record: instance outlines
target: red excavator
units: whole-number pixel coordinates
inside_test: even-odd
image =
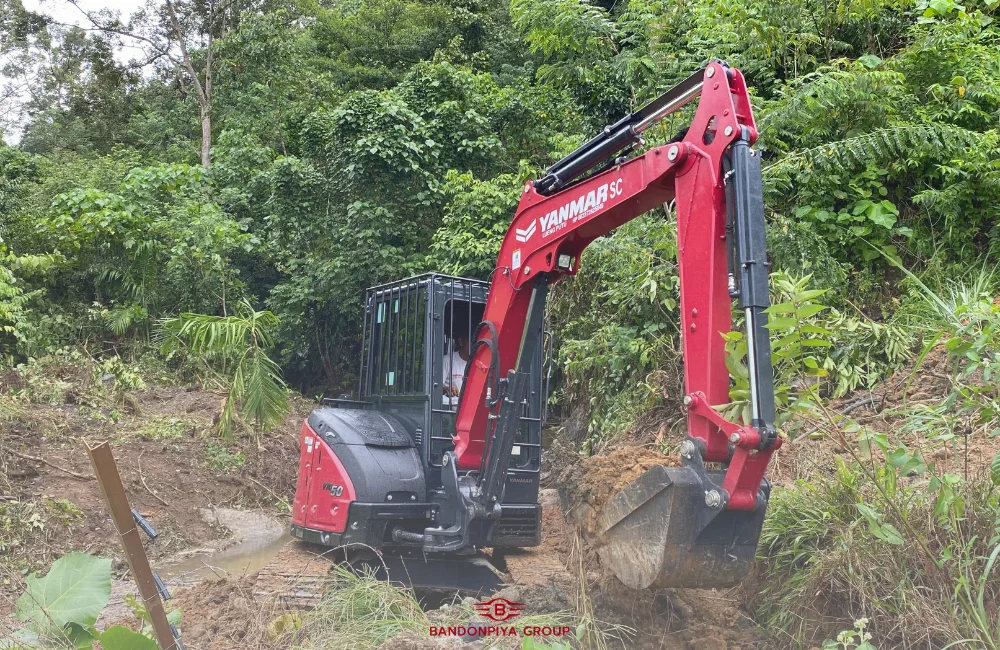
[[[719,60],[712,63],[634,114],[626,116],[547,170],[543,178],[526,184],[488,283],[436,274],[414,277],[367,290],[358,399],[338,398],[309,415],[301,430],[301,454],[291,533],[299,539],[364,555],[394,580],[414,585],[488,591],[500,584],[495,566],[507,551],[540,544],[541,507],[538,503],[541,443],[552,342],[542,323],[546,297],[552,283],[578,272],[582,253],[592,241],[658,206],[672,204],[676,213],[688,437],[680,445],[681,467],[653,467],[611,499],[599,515],[601,561],[632,588],[722,586],[739,582],[754,557],[770,492],[764,469],[781,442],[774,426],[774,395],[766,310],[769,302],[760,155],[752,148],[757,132],[743,75]],[[732,301],[743,311],[748,354],[751,419],[743,424],[728,421],[714,407],[728,403],[730,386],[722,334],[730,330]],[[670,142],[629,158],[628,153],[642,146],[644,130],[699,97],[691,124]]]

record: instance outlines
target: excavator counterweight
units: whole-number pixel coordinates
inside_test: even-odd
[[[476,555],[478,549],[534,546],[540,542],[539,469],[545,390],[541,379],[552,342],[543,332],[546,299],[550,285],[579,271],[582,253],[591,242],[641,214],[665,205],[676,214],[681,318],[688,434],[680,447],[681,467],[653,467],[613,497],[598,515],[597,548],[603,562],[630,588],[727,586],[741,580],[754,557],[769,496],[765,467],[781,442],[774,427],[774,396],[767,325],[768,279],[760,158],[752,148],[757,132],[744,79],[737,70],[715,61],[636,113],[624,117],[547,170],[545,177],[525,185],[489,283],[435,274],[368,290],[359,396],[315,412],[303,427],[299,480],[293,511],[293,535],[330,546],[360,547],[407,555],[409,563]],[[733,300],[744,315],[751,418],[742,425],[725,419],[714,407],[730,402],[723,334],[730,330]],[[642,143],[644,130],[695,99],[699,101],[689,127],[668,143],[627,159]]]

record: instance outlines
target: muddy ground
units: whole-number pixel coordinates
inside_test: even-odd
[[[4,479],[0,486],[5,503],[31,504],[45,519],[45,526],[10,541],[0,601],[0,631],[15,627],[12,610],[27,570],[45,571],[54,559],[73,549],[112,558],[115,576],[112,600],[98,624],[138,625],[123,599],[134,591],[100,491],[90,471],[85,445],[110,440],[132,504],[156,529],[160,537],[145,544],[153,566],[164,577],[174,597],[169,605],[182,607],[185,645],[192,650],[219,650],[281,647],[280,632],[273,625],[289,612],[314,606],[322,592],[329,561],[315,556],[317,550],[287,538],[287,505],[292,499],[297,462],[297,434],[302,418],[313,405],[299,400],[284,426],[256,443],[245,438],[221,442],[212,429],[223,406],[221,393],[161,386],[129,394],[118,404],[100,406],[72,403],[78,399],[71,391],[63,404],[31,404],[17,410],[0,430]],[[575,611],[586,593],[596,618],[626,641],[624,647],[675,650],[761,647],[749,621],[738,614],[735,595],[660,592],[630,593],[601,571],[564,517],[556,489],[544,489],[543,546],[505,556],[510,584],[501,595],[524,604],[531,613]],[[652,464],[673,462],[671,458],[646,448],[630,447],[586,462],[589,469],[601,478],[585,496],[596,505]],[[426,640],[402,638],[393,647],[420,647]]]
[[[61,554],[75,549],[113,558],[116,577],[113,603],[100,622],[138,625],[122,601],[131,589],[120,549],[96,482],[91,477],[84,444],[110,439],[132,503],[161,534],[146,546],[155,570],[161,571],[176,596],[169,604],[182,607],[185,645],[192,650],[265,649],[287,647],[283,627],[296,624],[298,612],[313,607],[322,595],[331,562],[316,550],[285,536],[298,459],[297,431],[312,405],[300,399],[283,427],[260,440],[220,441],[212,428],[222,408],[221,393],[163,386],[131,393],[114,406],[80,405],[71,394],[62,404],[32,404],[0,414],[0,505],[8,517],[0,562],[0,634],[16,625],[10,614],[27,570],[44,570]],[[592,548],[580,538],[578,527],[611,496],[651,466],[677,464],[660,432],[629,435],[630,446],[613,448],[592,459],[564,462],[578,455],[558,438],[546,455],[542,499],[544,510],[542,546],[505,555],[509,585],[500,595],[525,604],[527,613],[572,612],[589,616],[612,633],[607,646],[648,650],[746,650],[767,648],[768,643],[741,608],[738,590],[628,590],[603,570]],[[831,404],[832,412],[847,414],[875,430],[898,433],[900,404],[939,403],[951,384],[943,350],[930,354],[916,378],[907,368],[873,392],[860,392]],[[808,431],[776,453],[770,474],[777,490],[820,471],[829,473],[838,454],[847,453],[842,440]],[[966,435],[938,444],[922,445],[928,457],[956,472],[989,464],[1000,440]],[[384,650],[482,647],[480,643],[441,642],[408,633],[383,645]]]
[[[216,552],[250,535],[256,527],[236,523],[224,513],[240,510],[261,510],[279,533],[287,527],[282,503],[293,491],[298,454],[297,433],[303,416],[312,406],[299,400],[285,424],[256,443],[246,438],[221,441],[211,428],[221,412],[222,396],[214,392],[176,388],[157,388],[128,394],[121,404],[97,407],[75,403],[19,405],[0,429],[0,511],[7,516],[0,556],[0,615],[9,615],[27,570],[45,570],[54,559],[73,549],[112,558],[116,576],[124,577],[127,571],[117,537],[89,463],[85,445],[110,440],[132,506],[146,518],[160,536],[146,545],[153,567],[174,565],[190,555]]]

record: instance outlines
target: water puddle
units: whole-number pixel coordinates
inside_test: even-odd
[[[286,532],[270,542],[263,543],[258,539],[242,542],[219,552],[199,553],[173,564],[157,569],[158,573],[162,579],[172,584],[188,584],[203,580],[234,576],[238,577],[256,572],[268,564],[287,542],[294,539]]]
[[[172,586],[193,584],[202,580],[233,576],[242,576],[258,571],[268,564],[287,542],[292,539],[286,526],[272,516],[260,511],[246,511],[224,508],[205,510],[201,514],[207,521],[219,524],[232,531],[239,542],[223,550],[199,552],[184,558],[154,568],[163,580]]]

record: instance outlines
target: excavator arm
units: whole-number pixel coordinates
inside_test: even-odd
[[[753,509],[763,472],[777,443],[773,425],[774,410],[765,309],[768,303],[759,156],[749,148],[758,136],[743,76],[739,71],[714,62],[657,101],[651,114],[640,111],[628,124],[625,119],[553,167],[545,178],[525,185],[517,212],[502,244],[483,320],[493,328],[481,328],[456,420],[455,452],[459,469],[480,469],[492,422],[498,386],[490,380],[491,362],[498,366],[491,375],[504,378],[516,366],[529,321],[529,305],[538,286],[578,272],[581,254],[591,242],[645,212],[673,201],[676,209],[688,435],[705,443],[704,461],[731,463],[725,487],[727,508]],[[721,335],[731,329],[731,302],[735,297],[745,313],[749,336],[753,421],[744,427],[724,420],[711,406],[729,403],[729,376],[725,362],[725,342]],[[636,139],[641,130],[700,95],[697,111],[683,139],[660,147],[559,190],[577,175],[633,144],[619,133],[628,129]],[[544,308],[544,302],[536,300],[535,310]],[[730,459],[730,443],[737,451]]]
[[[602,520],[609,538],[618,547],[619,577],[630,586],[720,584],[729,579],[734,564],[724,556],[747,558],[746,548],[735,554],[733,545],[756,543],[769,491],[763,473],[780,441],[774,429],[774,402],[767,323],[768,289],[760,158],[751,148],[758,135],[743,74],[715,60],[702,70],[640,111],[621,120],[549,169],[545,177],[524,186],[517,211],[503,242],[492,278],[483,320],[477,331],[456,420],[455,450],[447,455],[443,480],[449,493],[464,495],[453,509],[454,519],[500,517],[503,485],[540,332],[548,286],[578,272],[582,253],[591,242],[644,213],[672,202],[676,211],[682,335],[688,434],[680,449],[684,467],[645,476],[615,497]],[[714,407],[728,403],[730,385],[723,334],[730,330],[732,301],[745,313],[752,420],[742,424],[725,420]],[[682,137],[627,160],[619,156],[642,144],[642,131],[700,96],[693,120]],[[635,527],[640,519],[649,530],[641,534],[665,537],[660,559],[644,557],[646,546],[633,548],[614,531]],[[468,521],[455,521],[451,531],[467,528]],[[721,463],[722,470],[707,470],[704,463]],[[724,510],[735,513],[727,519],[718,517]],[[650,564],[636,573],[636,563]]]

